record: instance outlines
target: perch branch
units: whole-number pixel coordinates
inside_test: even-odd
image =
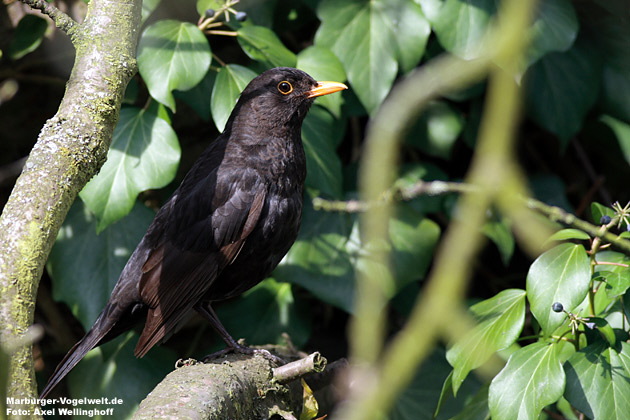
[[[282,366],[272,369],[274,380],[281,384],[286,384],[302,377],[310,373],[318,373],[323,371],[327,365],[327,361],[319,352],[315,352],[304,358],[300,359]]]

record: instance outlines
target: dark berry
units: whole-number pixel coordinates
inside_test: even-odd
[[[235,14],[236,21],[242,22],[246,20],[247,18],[247,13],[242,11],[240,11]]]
[[[558,302],[554,302],[556,303],[553,303],[552,308],[553,311],[559,313],[563,311],[564,309],[562,304]]]
[[[212,18],[215,14],[215,10],[213,9],[207,9],[205,12],[205,17],[208,18]]]
[[[606,215],[603,215],[600,220],[600,224],[605,225],[611,222],[612,218],[610,216]]]

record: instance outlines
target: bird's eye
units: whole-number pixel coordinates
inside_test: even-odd
[[[290,94],[293,90],[293,86],[287,81],[281,81],[277,86],[278,91],[284,95]]]

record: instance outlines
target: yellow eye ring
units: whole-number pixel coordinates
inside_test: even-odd
[[[284,95],[287,95],[293,92],[293,88],[292,84],[287,81],[281,81],[277,86],[278,91]]]

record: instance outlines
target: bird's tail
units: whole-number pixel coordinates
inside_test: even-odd
[[[50,392],[82,359],[89,351],[106,341],[108,341],[121,333],[116,330],[115,335],[110,334],[116,323],[106,315],[111,308],[108,304],[92,327],[84,337],[72,347],[59,364],[48,381],[41,393],[39,398],[45,398]]]
[[[99,340],[99,337],[95,334],[91,334],[92,330],[72,347],[57,367],[40,395],[40,398],[45,398],[49,393],[78,363],[89,351],[95,347]]]

